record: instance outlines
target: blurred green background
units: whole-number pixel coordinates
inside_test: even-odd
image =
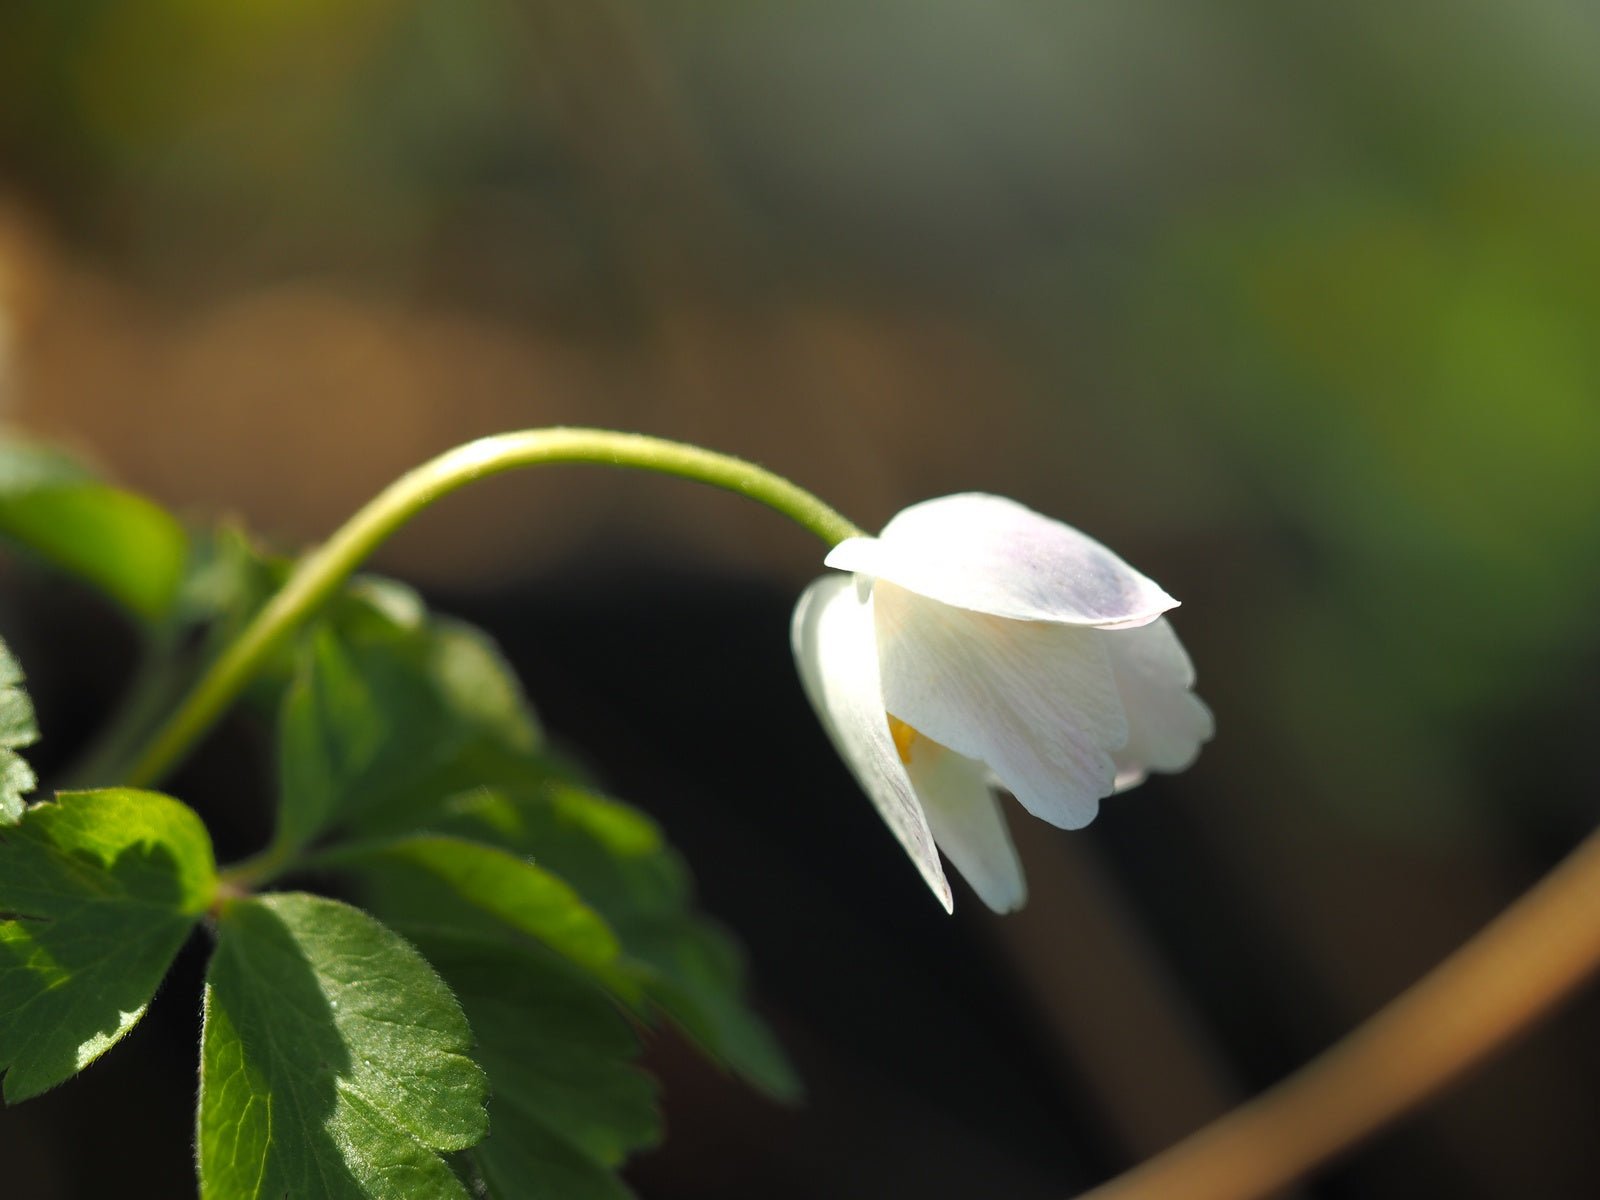
[[[913,499],[970,488],[1006,492],[1104,539],[1186,602],[1176,617],[1220,729],[1195,770],[1115,800],[1085,835],[1014,823],[1035,888],[1027,914],[999,923],[963,892],[956,922],[940,922],[806,717],[786,660],[786,606],[818,565],[813,547],[762,512],[667,482],[568,472],[503,481],[450,501],[395,541],[379,563],[489,627],[518,658],[551,725],[679,837],[717,910],[749,944],[765,1000],[814,1087],[805,1113],[766,1110],[662,1043],[670,1143],[634,1170],[644,1197],[1064,1196],[1150,1152],[1305,1060],[1460,942],[1590,828],[1600,787],[1593,746],[1600,693],[1600,12],[1590,0],[1327,5],[1227,2],[548,0],[10,0],[0,7],[0,414],[94,456],[124,481],[188,512],[232,511],[288,547],[318,537],[398,471],[460,439],[505,428],[571,421],[643,429],[762,459],[873,526]],[[1377,1141],[1309,1188],[1315,1196],[1585,1197],[1600,1189],[1600,1010],[1592,996],[1419,1119]],[[174,1195],[185,1166],[187,995],[156,1030],[46,1101],[0,1114],[0,1158],[43,1199],[102,1194],[80,1121],[126,1122],[127,1091],[168,1063],[148,1118],[174,1145],[129,1126],[124,1194]],[[9,569],[5,619],[37,685],[47,739],[70,746],[95,652],[119,653],[101,614]]]

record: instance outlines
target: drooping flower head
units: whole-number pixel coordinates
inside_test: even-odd
[[[935,846],[943,851],[988,906],[1004,913],[1025,900],[1024,879],[994,788],[1004,788],[1034,815],[1066,829],[1080,828],[1094,818],[1101,798],[1140,782],[1149,771],[1182,771],[1214,730],[1210,712],[1192,692],[1194,669],[1163,614],[1178,602],[1098,542],[1012,501],[985,494],[963,494],[923,502],[898,513],[877,538],[853,537],[831,550],[825,564],[849,572],[820,578],[801,596],[792,625],[793,645],[806,693],[843,758],[946,909],[954,904]]]

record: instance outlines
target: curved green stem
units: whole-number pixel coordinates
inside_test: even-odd
[[[759,466],[737,458],[657,438],[596,429],[554,428],[494,435],[455,448],[402,476],[367,504],[319,548],[306,556],[280,591],[214,663],[151,740],[129,770],[126,783],[148,787],[172,768],[219,716],[272,651],[327,600],[373,550],[412,517],[442,497],[471,482],[522,467],[556,463],[594,463],[639,469],[685,478],[735,492],[773,508],[832,545],[862,532],[851,522],[810,493]]]

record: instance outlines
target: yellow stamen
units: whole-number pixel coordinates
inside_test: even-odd
[[[910,765],[914,746],[918,741],[923,740],[922,735],[915,729],[891,714],[887,714],[890,732],[902,764]]]

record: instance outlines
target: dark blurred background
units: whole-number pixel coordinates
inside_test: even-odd
[[[960,889],[955,919],[943,917],[826,746],[799,693],[787,652],[788,607],[819,566],[817,546],[767,512],[683,484],[569,468],[496,481],[445,502],[385,548],[378,563],[502,640],[551,728],[622,795],[658,816],[698,873],[704,899],[749,945],[758,994],[811,1088],[802,1111],[769,1107],[662,1037],[648,1059],[665,1083],[669,1142],[629,1172],[644,1198],[1064,1197],[1156,1150],[1291,1070],[1416,978],[1558,859],[1594,821],[1600,624],[1600,12],[1590,0],[1315,5],[1256,0],[967,1],[491,0],[8,0],[0,6],[0,407],[9,423],[85,452],[126,483],[192,514],[231,511],[287,549],[321,536],[401,469],[472,435],[562,421],[681,437],[765,461],[873,527],[910,501],[969,488],[1010,494],[1099,536],[1185,601],[1176,618],[1220,730],[1194,770],[1118,798],[1080,835],[1014,819],[1034,894],[1026,912],[1000,921]],[[1600,1000],[1591,995],[1443,1100],[1317,1178],[1315,1197],[1588,1197],[1600,1190]],[[186,1195],[199,954],[186,959],[129,1043],[49,1097],[0,1113],[7,1196]],[[37,690],[48,767],[113,699],[128,640],[90,600],[9,570],[5,616]],[[245,853],[266,819],[237,783],[242,764],[263,763],[259,731],[232,726],[176,785]]]

